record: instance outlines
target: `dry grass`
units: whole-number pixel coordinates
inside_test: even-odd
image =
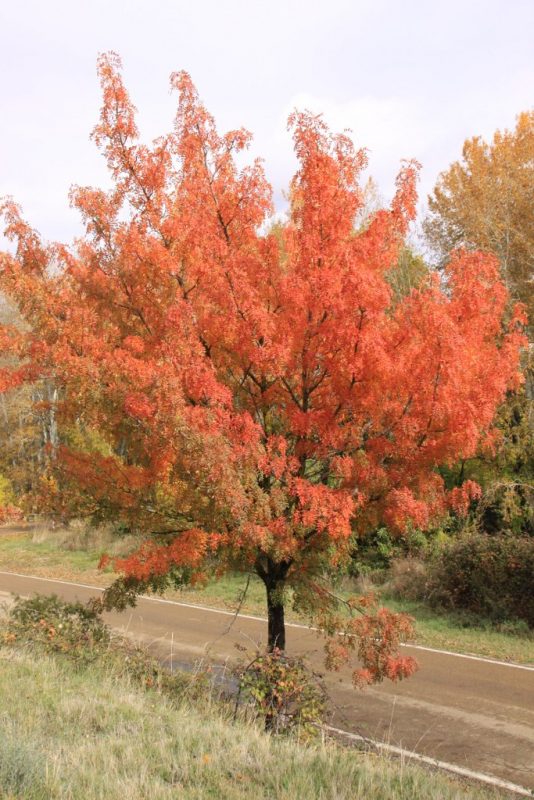
[[[118,536],[108,524],[97,527],[91,527],[82,521],[74,520],[68,527],[62,526],[52,529],[48,523],[40,522],[28,528],[32,543],[52,545],[59,550],[70,551],[84,551],[90,554],[99,554],[106,552],[113,556],[122,556],[132,551],[140,542],[140,538],[133,535]]]
[[[80,670],[60,657],[38,657],[29,650],[0,649],[0,797],[24,800],[169,800],[201,800],[209,798],[271,800],[432,800],[489,800],[503,795],[462,784],[413,766],[326,743],[306,748],[292,741],[272,738],[251,724],[231,723],[217,705],[204,702],[201,708],[188,701],[177,705],[152,690],[143,690],[111,670],[93,665]]]

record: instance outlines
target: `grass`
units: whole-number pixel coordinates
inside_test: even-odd
[[[124,800],[165,800],[179,797],[184,800],[201,800],[210,798],[270,800],[422,800],[491,800],[503,794],[457,782],[442,774],[361,751],[344,749],[330,742],[306,747],[292,740],[270,737],[252,723],[232,722],[215,700],[200,703],[185,699],[175,702],[152,689],[144,689],[103,663],[82,667],[73,665],[63,656],[44,656],[27,648],[3,647],[0,651],[0,798],[7,800]]]
[[[109,578],[101,573],[97,568],[99,557],[95,552],[80,550],[60,550],[57,542],[53,538],[42,541],[32,541],[31,534],[15,532],[0,532],[0,564],[2,569],[6,571],[27,572],[44,577],[51,577],[77,580],[80,575],[91,576],[97,585],[105,585],[109,584]]]
[[[84,530],[50,532],[42,528],[37,530],[0,529],[0,570],[16,572],[102,586],[108,585],[115,576],[112,572],[98,571],[98,562],[102,553],[111,548],[117,548],[117,544],[103,533],[88,542]],[[534,636],[516,635],[496,628],[492,622],[470,616],[444,612],[440,613],[421,602],[401,600],[385,595],[383,599],[384,604],[396,611],[410,613],[416,620],[417,636],[416,644],[526,664],[534,664]],[[181,592],[167,592],[166,596],[188,602],[228,609],[235,609],[246,582],[245,576],[229,574],[203,588],[188,589]],[[265,616],[265,600],[263,584],[252,575],[242,612],[261,616]],[[288,621],[303,621],[289,609],[287,616]],[[130,543],[126,540],[121,543],[125,549]]]

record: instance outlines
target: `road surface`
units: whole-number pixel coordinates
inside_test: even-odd
[[[411,678],[398,684],[386,683],[360,691],[352,689],[349,670],[324,676],[335,709],[332,725],[488,775],[534,790],[534,669],[423,649],[406,647],[406,651],[417,658],[421,670]],[[159,656],[176,661],[196,660],[208,653],[213,661],[233,660],[239,655],[235,643],[252,648],[266,637],[266,623],[259,618],[240,616],[232,624],[232,616],[220,611],[155,598],[140,599],[136,608],[106,615],[109,624],[142,640],[156,650]],[[100,592],[98,588],[0,572],[0,592],[24,595],[54,593],[66,599],[86,600]],[[322,641],[315,632],[303,626],[287,625],[288,653],[306,654],[313,667],[322,669]]]

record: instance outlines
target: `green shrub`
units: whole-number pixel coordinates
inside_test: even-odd
[[[8,642],[29,642],[37,644],[47,652],[65,653],[72,660],[86,663],[95,660],[108,645],[110,638],[109,630],[104,623],[98,610],[90,606],[79,603],[66,603],[56,596],[37,596],[27,599],[17,599],[11,611],[4,638]]]
[[[507,535],[491,535],[473,533],[446,544],[435,556],[430,566],[426,591],[428,601],[433,605],[466,610],[489,617],[497,621],[510,620],[522,620],[534,628],[534,540],[530,537],[518,537]]]
[[[426,531],[410,527],[401,535],[393,535],[386,527],[381,527],[364,537],[355,539],[353,543],[352,556],[348,571],[348,575],[355,578],[369,576],[375,580],[382,571],[383,579],[387,580],[389,570],[396,560],[425,558],[439,546],[439,542],[446,534],[439,528]]]
[[[296,734],[298,739],[305,740],[312,739],[317,736],[326,712],[326,691],[313,673],[309,670],[301,659],[288,657],[276,648],[273,652],[258,656],[244,668],[238,670],[239,690],[237,701],[243,700],[250,705],[255,713],[264,720],[266,730],[278,734]]]
[[[355,539],[352,556],[348,571],[352,577],[363,577],[379,571],[384,571],[388,569],[393,558],[401,553],[400,543],[394,539],[386,528],[378,528],[367,536],[360,539]]]

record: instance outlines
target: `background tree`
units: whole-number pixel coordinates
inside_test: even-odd
[[[514,131],[496,132],[490,145],[478,136],[466,141],[463,148],[462,158],[441,174],[434,190],[429,199],[429,215],[424,225],[426,237],[443,265],[451,252],[458,247],[486,250],[495,254],[499,260],[503,279],[512,297],[525,303],[531,326],[534,319],[534,221],[532,210],[534,203],[534,111],[520,113]]]
[[[38,383],[34,386],[25,385],[14,388],[8,392],[0,392],[0,521],[12,516],[16,505],[24,505],[24,498],[36,485],[41,473],[46,456],[42,432],[46,430],[47,412],[43,406],[39,407],[37,400],[43,389]],[[0,295],[0,325],[14,327],[22,325],[22,320],[15,307]],[[0,366],[13,368],[17,363],[12,354],[6,352]]]
[[[518,391],[509,393],[506,400],[499,409],[495,419],[496,435],[495,446],[488,450],[481,450],[471,459],[462,460],[451,469],[444,469],[443,474],[449,487],[460,486],[465,480],[475,480],[482,488],[482,496],[473,509],[471,517],[467,522],[468,529],[476,528],[483,534],[534,535],[534,409],[532,399],[523,387]],[[526,359],[522,366],[528,376],[529,368]],[[459,521],[462,530],[463,522]]]
[[[507,297],[494,257],[461,252],[448,263],[448,293],[433,279],[395,298],[386,275],[397,262],[416,203],[414,165],[405,165],[390,209],[379,209],[359,234],[353,226],[362,201],[358,178],[366,159],[346,136],[331,134],[320,117],[296,113],[289,118],[300,166],[291,184],[291,211],[287,225],[262,235],[271,211],[271,191],[259,162],[239,170],[233,155],[247,146],[250,136],[241,129],[220,136],[185,72],[171,78],[179,99],[174,131],[148,147],[138,143],[133,108],[120,76],[118,58],[111,55],[98,62],[105,104],[94,137],[106,156],[115,187],[109,192],[77,187],[71,197],[86,221],[86,234],[71,247],[43,244],[12,203],[5,204],[7,233],[17,244],[15,256],[3,256],[2,283],[29,325],[25,330],[3,330],[3,344],[23,365],[4,374],[4,385],[49,378],[59,390],[58,417],[62,426],[74,425],[86,438],[62,442],[55,452],[61,510],[123,519],[146,535],[142,549],[116,564],[125,577],[106,594],[109,603],[121,604],[147,587],[161,588],[169,581],[197,580],[209,565],[256,572],[266,586],[269,648],[285,648],[284,605],[290,585],[294,602],[333,636],[343,623],[345,632],[330,648],[330,663],[336,665],[356,647],[363,664],[354,677],[363,682],[409,674],[414,664],[394,654],[400,638],[410,631],[406,617],[360,606],[361,616],[341,620],[322,581],[325,574],[348,558],[353,526],[361,536],[383,521],[400,533],[411,523],[421,526],[444,513],[450,501],[461,507],[478,490],[471,482],[449,497],[436,467],[474,454],[481,439],[491,439],[493,417],[508,388],[517,384],[520,314],[503,323]]]
[[[393,292],[393,302],[398,302],[410,295],[413,289],[417,289],[422,287],[423,283],[430,278],[430,271],[422,256],[417,253],[408,243],[403,246],[399,251],[397,263],[388,270],[386,278]]]
[[[414,242],[410,241],[410,235],[408,235],[398,253],[396,261],[389,266],[386,275],[387,280],[393,292],[393,301],[398,300],[410,294],[411,290],[420,287],[424,280],[429,277],[430,270],[423,257],[418,253]],[[375,216],[384,206],[384,201],[381,196],[377,185],[373,178],[368,178],[362,189],[361,198],[361,204],[357,212],[354,224],[356,231],[361,234],[370,226]]]
[[[450,252],[457,247],[477,248],[493,252],[499,259],[502,277],[508,288],[512,299],[519,300],[525,305],[529,321],[529,337],[532,342],[534,315],[534,221],[532,210],[534,203],[534,111],[519,114],[515,131],[496,132],[490,145],[479,137],[465,141],[462,159],[442,173],[429,200],[430,213],[424,224],[427,239],[442,265],[446,263]],[[453,473],[460,482],[471,477],[483,484],[484,492],[480,521],[484,531],[509,530],[533,532],[534,464],[532,458],[534,439],[534,380],[532,344],[523,354],[522,361],[525,383],[517,393],[510,394],[499,413],[497,424],[500,434],[496,454],[479,453],[475,460],[461,463]]]

